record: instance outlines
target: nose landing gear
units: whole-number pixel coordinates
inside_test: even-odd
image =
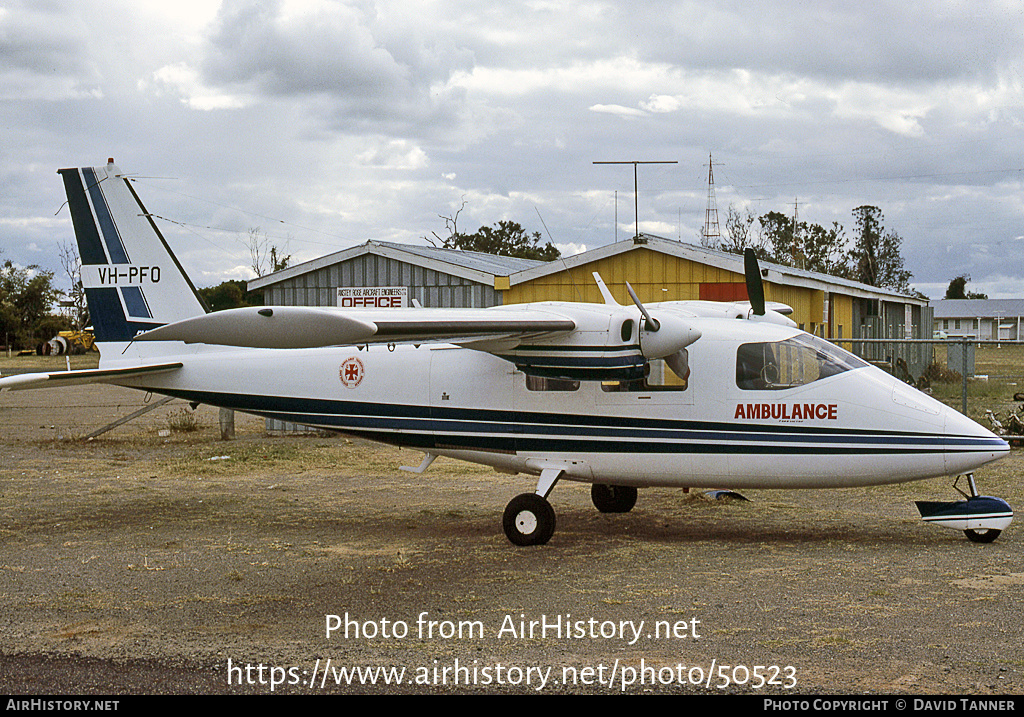
[[[964,492],[957,487],[961,475],[954,482],[954,488],[967,500],[951,502],[940,502],[918,501],[916,503],[923,521],[963,531],[968,540],[977,543],[992,543],[1013,520],[1013,511],[1007,502],[999,498],[979,495],[976,486],[973,474],[966,474],[970,494]]]

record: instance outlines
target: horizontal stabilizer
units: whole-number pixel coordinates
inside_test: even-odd
[[[28,389],[98,383],[116,383],[139,376],[167,373],[182,368],[182,363],[159,364],[110,369],[90,369],[45,373],[28,373],[0,378],[0,392]]]

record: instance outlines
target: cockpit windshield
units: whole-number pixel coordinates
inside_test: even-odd
[[[822,339],[809,334],[802,334],[783,341],[742,344],[738,349],[736,365],[736,379],[738,387],[745,390],[782,390],[805,385],[850,370],[869,365],[859,358]]]

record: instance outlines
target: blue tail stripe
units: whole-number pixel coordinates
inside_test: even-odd
[[[82,263],[86,265],[104,265],[108,262],[85,191],[79,169],[66,169],[59,171],[63,178]]]
[[[95,172],[92,168],[84,168],[83,171],[96,215],[110,258],[111,263],[118,264],[131,264],[110,213],[101,189],[96,179]]]

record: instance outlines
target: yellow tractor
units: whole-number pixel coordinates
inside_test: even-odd
[[[96,350],[94,344],[94,335],[89,329],[81,331],[61,331],[53,338],[37,347],[36,353],[40,355],[76,355],[83,354],[91,350]]]

